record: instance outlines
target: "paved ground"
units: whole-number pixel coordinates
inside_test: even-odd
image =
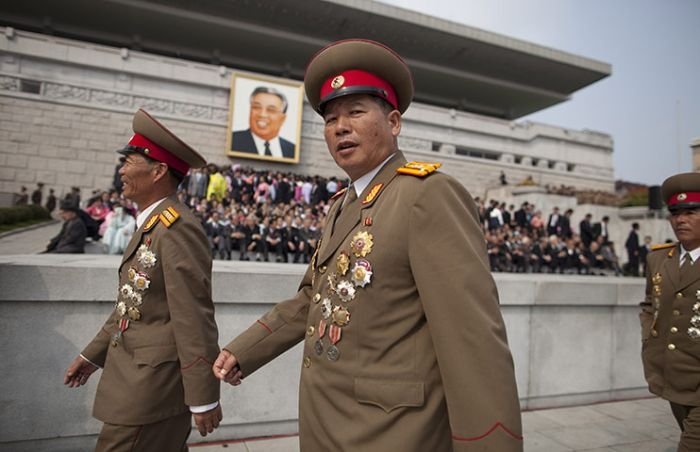
[[[525,437],[525,452],[675,452],[680,431],[670,412],[669,404],[659,399],[644,399],[640,400],[607,403],[576,407],[532,411],[523,413],[523,422]],[[299,452],[298,437],[292,436],[276,438],[242,440],[224,443],[194,445],[189,449],[193,452],[214,452],[218,451],[239,452]]]
[[[523,413],[526,452],[675,452],[680,432],[666,402],[655,398],[618,402],[566,408],[531,411]],[[51,237],[55,236],[60,230],[60,221],[21,232],[0,235],[0,255],[34,254],[43,250]],[[298,440],[296,436],[285,437],[241,440],[230,442],[192,445],[192,452],[213,452],[223,450],[231,452],[299,452]],[[88,252],[96,252],[96,244],[88,246]]]

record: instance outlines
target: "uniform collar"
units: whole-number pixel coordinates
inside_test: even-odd
[[[694,249],[689,251],[684,249],[683,245],[679,243],[680,249],[679,257],[681,264],[685,254],[688,253],[690,254],[693,263],[695,263],[700,257],[700,247],[698,247]]]
[[[396,153],[393,153],[389,156],[381,163],[369,172],[362,176],[352,183],[351,187],[354,188],[358,198],[362,194],[365,189],[384,166]]]

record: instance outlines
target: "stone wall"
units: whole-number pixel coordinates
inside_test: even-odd
[[[0,370],[3,387],[0,409],[0,450],[17,451],[32,450],[73,451],[92,450],[100,424],[90,416],[99,373],[82,389],[70,389],[62,385],[63,372],[69,363],[99,329],[111,310],[117,286],[116,275],[120,257],[91,255],[0,256],[0,349],[3,365]],[[578,276],[495,274],[513,355],[522,409],[528,409],[598,402],[647,395],[642,375],[637,303],[644,297],[644,281],[640,278],[614,278]],[[222,387],[223,425],[207,441],[297,432],[297,394],[302,350],[297,346],[250,377],[239,387]],[[272,264],[214,261],[213,293],[222,346],[274,305],[294,293],[305,269],[301,264]],[[201,441],[200,435],[193,433],[191,441]]]

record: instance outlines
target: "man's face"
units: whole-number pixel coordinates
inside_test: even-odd
[[[77,215],[74,211],[70,210],[61,210],[59,211],[61,218],[65,221],[69,221],[74,219]]]
[[[692,250],[700,246],[700,208],[694,209],[680,209],[670,214],[670,222],[676,236],[686,250]]]
[[[251,131],[256,135],[265,140],[270,140],[278,136],[281,128],[286,118],[286,114],[283,111],[283,104],[282,99],[275,95],[266,93],[258,93],[251,100],[249,121]]]
[[[119,172],[123,185],[123,195],[140,205],[145,196],[147,197],[154,184],[154,173],[155,165],[140,154],[133,153],[128,155],[123,166],[120,168]]]
[[[341,97],[331,101],[325,106],[324,119],[325,123],[324,134],[329,151],[338,166],[345,171],[353,181],[366,174],[380,164],[390,155],[397,150],[395,141],[400,132],[401,124],[401,115],[396,109],[387,114],[370,95],[362,94],[356,94]]]

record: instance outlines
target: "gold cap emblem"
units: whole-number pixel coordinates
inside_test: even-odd
[[[340,75],[337,75],[331,82],[331,86],[333,89],[337,89],[341,88],[344,84],[345,80],[344,76]]]
[[[687,194],[685,193],[681,193],[677,196],[677,200],[680,201],[682,201],[686,200],[687,196]]]

